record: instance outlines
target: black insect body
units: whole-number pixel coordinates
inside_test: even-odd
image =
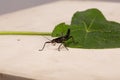
[[[66,35],[56,38],[50,41],[45,42],[42,49],[38,51],[42,51],[47,43],[53,43],[55,45],[57,43],[61,43],[59,47],[58,46],[58,51],[60,51],[60,48],[63,44],[64,46],[68,51],[68,49],[64,43],[65,43],[65,41],[69,40],[71,37],[74,42],[74,40],[72,36],[70,36],[70,30],[69,28],[66,34]]]

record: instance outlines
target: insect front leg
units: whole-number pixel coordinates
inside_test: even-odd
[[[41,51],[46,47],[44,46],[48,43],[52,43],[50,41],[46,42],[45,42],[41,50],[40,48],[39,51]]]

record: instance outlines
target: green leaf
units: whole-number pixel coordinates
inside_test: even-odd
[[[65,35],[65,33],[67,30],[69,25],[66,25],[65,23],[61,23],[57,25],[54,29],[52,33],[53,38],[54,37],[56,37],[60,36]]]
[[[69,47],[76,48],[88,48],[95,49],[100,48],[98,49],[105,48],[119,48],[120,46],[120,24],[112,21],[108,21],[101,12],[97,9],[87,9],[89,10],[79,12],[79,11],[74,14],[72,18],[71,24],[69,25],[64,24],[66,23],[62,23],[58,25],[57,25],[53,31],[52,36],[56,36],[56,37],[60,36],[61,32],[65,34],[68,28],[72,29],[71,30],[71,37],[72,35],[75,41],[75,43],[71,42],[73,41],[71,40],[66,41],[66,45]]]

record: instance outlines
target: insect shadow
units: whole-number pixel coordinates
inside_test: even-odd
[[[72,39],[73,43],[74,42],[74,38],[71,36],[70,35],[70,29],[68,29],[66,35],[62,36],[59,37],[49,41],[45,42],[41,50],[40,48],[39,51],[43,51],[43,49],[44,49],[46,44],[49,43],[51,43],[55,45],[57,43],[61,43],[58,48],[58,50],[59,52],[62,45],[68,50],[68,49],[65,44],[65,40],[66,41],[70,39]]]

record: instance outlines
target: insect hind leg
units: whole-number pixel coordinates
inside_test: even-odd
[[[65,50],[69,50],[64,43],[61,43],[58,48],[58,50],[59,52],[62,45],[67,49]]]

